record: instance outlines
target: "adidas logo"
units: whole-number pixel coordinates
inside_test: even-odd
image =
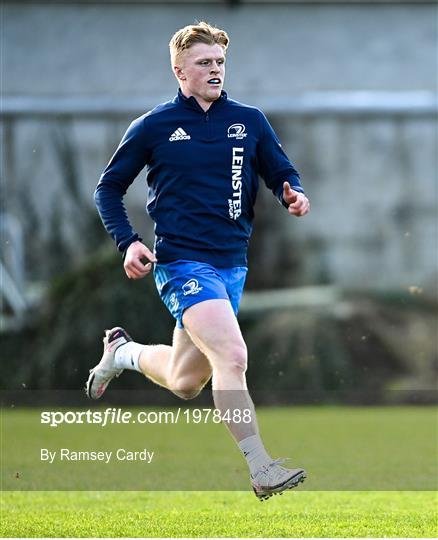
[[[172,134],[169,139],[170,142],[182,140],[189,140],[192,138],[180,127],[179,126]]]

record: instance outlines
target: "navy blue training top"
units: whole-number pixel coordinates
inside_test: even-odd
[[[253,209],[259,185],[259,174],[282,204],[287,207],[282,198],[283,182],[288,181],[293,189],[302,192],[298,173],[285,154],[274,131],[261,110],[227,98],[225,91],[205,113],[194,97],[186,98],[179,89],[178,95],[171,101],[162,104],[132,122],[101,177],[95,192],[95,201],[103,223],[121,251],[125,252],[129,245],[140,238],[130,225],[122,199],[130,185],[146,165],[148,190],[147,211],[155,223],[155,252],[158,262],[163,263],[183,259],[209,263],[217,267],[243,266],[247,264],[246,254],[254,215]]]

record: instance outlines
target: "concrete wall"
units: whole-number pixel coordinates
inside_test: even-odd
[[[437,118],[433,106],[436,89],[437,26],[434,5],[412,4],[330,4],[245,5],[232,9],[226,6],[43,3],[23,4],[3,3],[3,93],[1,131],[3,154],[2,211],[17,217],[22,225],[30,278],[50,275],[47,263],[53,233],[59,235],[72,261],[86,256],[87,243],[79,223],[92,207],[92,194],[98,177],[131,119],[157,102],[173,96],[177,86],[169,68],[167,44],[174,30],[197,19],[206,19],[226,28],[231,37],[226,88],[232,97],[263,107],[270,116],[289,154],[301,172],[304,185],[312,201],[312,213],[304,220],[290,220],[266,192],[261,194],[257,220],[259,240],[270,255],[260,263],[285,285],[293,267],[297,270],[293,283],[331,282],[351,286],[393,287],[414,285],[429,290],[436,281],[437,230],[436,213],[436,168]],[[321,115],[296,106],[301,103],[327,102],[334,95],[354,103],[350,96],[360,96],[361,110],[337,112],[337,106]],[[128,204],[135,224],[149,239],[152,227],[143,219],[144,177],[129,191]],[[84,104],[91,110],[103,102],[116,104],[120,112],[84,114]],[[389,110],[399,96],[403,96],[403,109]],[[385,102],[388,110],[369,107],[371,97],[374,103]],[[68,102],[68,114],[58,114]],[[289,261],[280,255],[294,252]]]
[[[436,152],[437,148],[437,130],[436,119],[411,115],[363,117],[353,115],[346,118],[332,116],[293,120],[284,124],[282,132],[286,140],[296,142],[287,146],[303,170],[303,181],[312,202],[312,213],[307,221],[288,227],[290,239],[299,238],[299,248],[305,255],[303,273],[310,282],[322,275],[327,279],[347,286],[386,287],[417,285],[430,292],[436,278],[438,249]]]
[[[218,5],[203,6],[184,3],[168,6],[126,4],[116,5],[88,5],[49,3],[23,5],[4,2],[4,23],[3,92],[7,95],[111,95],[155,97],[173,96],[176,82],[169,69],[168,41],[175,30],[198,19],[206,19],[227,29],[231,39],[228,61],[227,89],[237,98],[253,100],[289,96],[296,92],[323,90],[436,90],[436,11],[434,5],[412,4],[333,4],[245,5],[235,9]]]

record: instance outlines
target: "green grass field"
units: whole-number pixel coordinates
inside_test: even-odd
[[[436,409],[432,407],[287,407],[281,408],[260,408],[259,415],[261,430],[274,457],[292,454],[295,463],[305,466],[310,477],[299,488],[261,503],[250,490],[246,465],[222,425],[206,426],[184,425],[165,428],[112,426],[107,429],[73,425],[54,428],[39,425],[37,409],[2,409],[2,481],[0,537],[325,537],[437,537],[437,438]],[[60,464],[51,466],[40,462],[35,452],[42,444],[53,449],[60,445],[87,449],[93,440],[102,448],[125,446],[137,448],[144,440],[158,455],[154,468],[140,464]],[[211,491],[223,469],[225,489]],[[174,442],[181,441],[182,456]],[[100,478],[86,484],[96,474]],[[154,491],[152,485],[167,491]],[[192,490],[183,492],[183,484]]]
[[[437,504],[436,494],[432,492],[301,492],[297,491],[259,503],[252,493],[238,492],[49,492],[2,493],[0,535],[5,537],[238,537],[436,537],[438,533],[436,520]]]

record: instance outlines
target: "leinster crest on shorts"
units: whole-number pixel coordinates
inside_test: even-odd
[[[202,290],[202,287],[200,287],[198,281],[195,279],[190,279],[184,284],[182,286],[184,296],[191,294],[196,294]]]

